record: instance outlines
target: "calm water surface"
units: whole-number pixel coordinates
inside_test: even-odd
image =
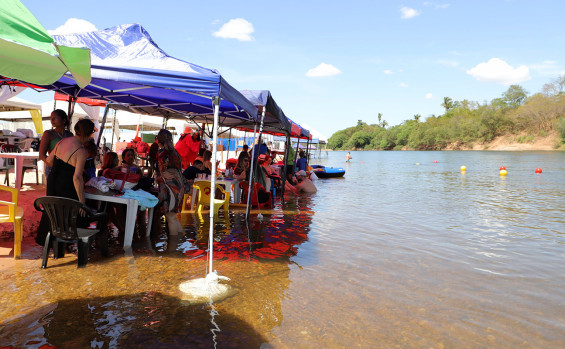
[[[178,290],[180,282],[204,276],[206,268],[206,245],[209,226],[208,217],[185,216],[186,234],[170,241],[163,234],[152,241],[138,241],[132,254],[101,258],[95,253],[86,268],[78,270],[73,254],[57,261],[50,259],[48,269],[40,270],[39,249],[34,257],[18,261],[0,275],[0,346],[39,347],[45,344],[66,347],[166,347],[387,348],[564,348],[565,340],[565,152],[352,152],[353,162],[345,165],[345,152],[330,152],[329,158],[314,162],[346,168],[345,178],[316,181],[319,193],[305,197],[289,197],[277,206],[274,214],[246,223],[242,214],[235,210],[215,223],[215,269],[232,279],[229,283],[238,291],[233,297],[211,304],[189,304]],[[501,178],[498,168],[505,164],[509,175]],[[534,174],[535,167],[543,168],[543,174]],[[459,171],[461,165],[467,166],[466,174]]]

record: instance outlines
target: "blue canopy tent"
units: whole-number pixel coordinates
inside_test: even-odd
[[[254,105],[258,108],[261,114],[265,110],[263,121],[263,132],[269,132],[286,134],[290,134],[291,127],[289,122],[281,108],[277,105],[269,90],[240,90],[241,93]],[[243,126],[247,126],[244,123]]]
[[[269,90],[242,90],[241,93],[253,104],[258,107],[258,108],[261,113],[261,119],[259,131],[258,142],[260,145],[263,132],[274,134],[283,134],[289,137],[291,130],[291,126],[289,121],[280,107],[276,104]],[[247,202],[246,217],[249,217],[250,207],[250,200],[253,195],[255,178],[253,173],[257,170],[255,161],[258,157],[253,155],[251,165],[251,171],[250,176],[251,178],[250,191]],[[249,125],[247,125],[238,127],[239,129],[248,130]],[[254,134],[256,131],[256,127],[254,127]]]
[[[107,100],[109,108],[127,110],[133,112],[172,118],[188,119],[197,123],[213,121],[214,104],[212,99],[219,97],[219,123],[236,125],[243,120],[257,122],[257,108],[227,82],[216,70],[206,68],[171,57],[159,48],[144,28],[138,24],[129,24],[94,32],[54,36],[56,44],[72,47],[86,47],[90,49],[92,64],[91,73],[93,78],[90,84],[84,88],[79,88],[73,77],[67,74],[51,85],[38,86],[21,83],[37,90],[53,90],[77,98],[82,97]]]
[[[81,97],[108,100],[104,116],[105,120],[109,108],[121,109],[144,114],[163,116],[165,120],[169,118],[179,118],[191,120],[195,122],[213,122],[213,156],[212,163],[216,163],[217,143],[217,131],[219,123],[236,125],[242,121],[257,122],[257,108],[232,86],[216,71],[183,61],[170,56],[160,49],[145,30],[138,24],[129,24],[95,32],[57,36],[54,37],[56,43],[72,47],[86,47],[91,50],[92,64],[92,81],[86,88],[79,88],[72,76],[66,75],[53,84],[41,87],[68,95],[75,99]],[[210,209],[209,275],[213,275],[213,232],[214,210]],[[216,167],[212,166],[211,188],[215,188],[216,174]],[[216,191],[212,190],[212,202]]]

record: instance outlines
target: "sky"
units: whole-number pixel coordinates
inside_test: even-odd
[[[230,84],[240,90],[269,90],[286,115],[298,123],[307,125],[327,137],[339,130],[356,125],[359,119],[370,124],[377,123],[379,112],[390,126],[398,125],[419,113],[423,118],[444,113],[441,103],[444,97],[483,103],[499,97],[513,84],[519,84],[531,94],[540,92],[545,84],[553,81],[565,73],[565,1],[551,0],[470,0],[448,1],[398,1],[394,0],[350,1],[217,1],[161,0],[157,1],[101,0],[94,2],[49,0],[21,0],[51,34],[100,30],[127,23],[139,23],[145,28],[159,47],[173,57],[209,68],[217,69]],[[18,96],[34,102],[43,102],[52,98],[49,94],[26,91]]]

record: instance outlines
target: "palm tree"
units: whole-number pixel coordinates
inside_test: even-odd
[[[418,123],[421,117],[421,115],[419,114],[415,114],[414,116],[414,120]]]
[[[441,106],[445,108],[446,112],[453,108],[454,104],[453,105],[453,100],[449,97],[444,97],[444,101]]]
[[[381,125],[382,113],[378,113],[378,123],[379,127]]]

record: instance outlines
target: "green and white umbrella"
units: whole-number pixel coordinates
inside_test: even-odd
[[[53,39],[28,9],[18,0],[1,0],[0,13],[0,75],[5,77],[39,85],[48,85],[53,83],[68,71],[72,74],[79,87],[86,87],[91,82],[90,65],[90,51],[85,48],[74,48],[56,45]]]

